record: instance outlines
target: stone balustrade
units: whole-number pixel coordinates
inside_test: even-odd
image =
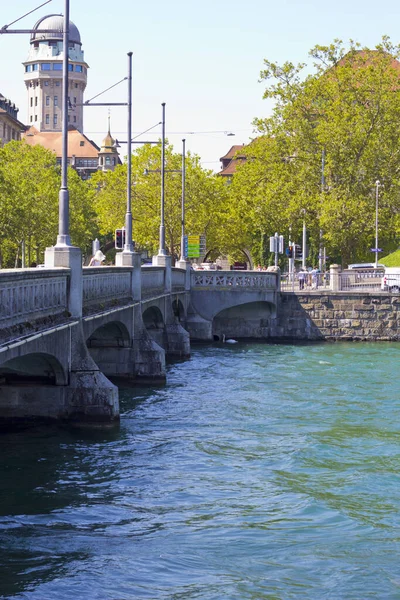
[[[0,328],[9,328],[24,323],[67,312],[67,283],[69,275],[69,269],[60,268],[50,269],[33,269],[0,270]]]
[[[165,269],[162,267],[146,266],[141,269],[141,276],[142,292],[143,296],[147,296],[159,293],[161,294],[164,293],[165,281]]]
[[[172,289],[175,290],[181,290],[185,289],[185,285],[186,273],[185,269],[175,268],[176,267],[172,268]]]
[[[253,288],[269,290],[276,290],[278,285],[278,274],[271,272],[256,272],[218,271],[199,271],[191,273],[191,284],[192,288],[204,287],[217,288],[223,288],[241,290],[245,288]]]
[[[112,300],[120,300],[132,297],[131,277],[132,273],[132,267],[83,267],[83,306],[94,304],[106,303]]]

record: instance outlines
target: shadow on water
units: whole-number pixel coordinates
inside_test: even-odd
[[[56,539],[79,524],[71,522],[63,522],[63,513],[89,500],[87,494],[89,487],[92,495],[100,487],[110,468],[104,460],[103,466],[86,459],[91,450],[96,453],[104,451],[118,440],[120,432],[113,430],[102,431],[69,429],[54,427],[37,427],[14,433],[3,433],[0,438],[0,598],[7,598],[33,589],[38,582],[43,583],[65,575],[73,564],[88,559],[88,553],[79,549],[73,550],[67,542],[61,549]],[[107,488],[108,501],[113,497],[112,491]]]

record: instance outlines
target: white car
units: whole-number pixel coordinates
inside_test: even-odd
[[[381,284],[381,289],[384,291],[388,291],[394,293],[400,293],[400,268],[396,267],[387,267],[383,276]]]

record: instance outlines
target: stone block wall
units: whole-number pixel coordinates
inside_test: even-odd
[[[343,340],[376,341],[400,341],[400,296],[383,293],[367,293],[359,294],[327,291],[310,294],[297,294],[281,293],[278,308],[278,318],[271,328],[271,337],[280,340]]]

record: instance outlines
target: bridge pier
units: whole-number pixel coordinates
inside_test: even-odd
[[[134,356],[135,376],[138,380],[144,383],[153,381],[166,382],[165,355],[165,351],[149,334],[143,321],[141,304],[137,304],[133,309],[134,315],[134,335],[132,344]]]
[[[118,390],[103,374],[88,354],[80,322],[75,322],[35,336],[26,341],[13,343],[1,350],[7,360],[2,363],[0,370],[0,427],[4,429],[35,423],[47,422],[70,423],[78,426],[107,427],[115,425],[119,420]]]

